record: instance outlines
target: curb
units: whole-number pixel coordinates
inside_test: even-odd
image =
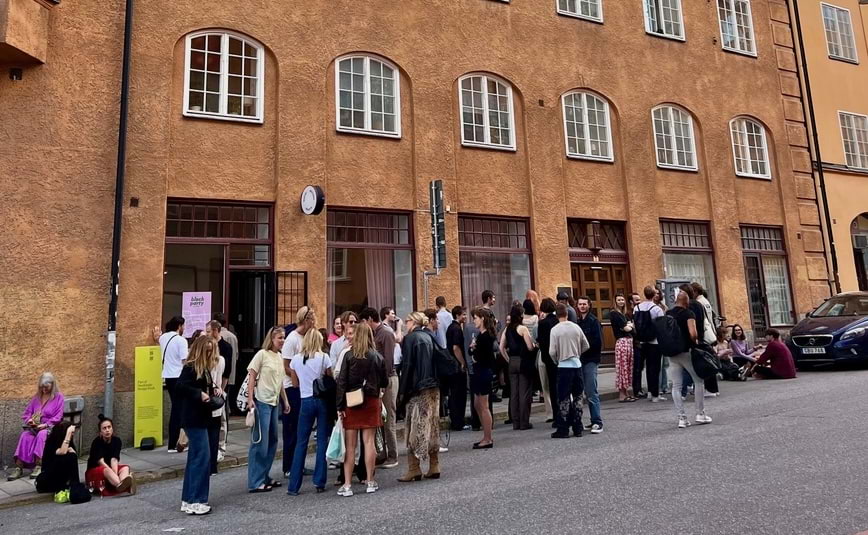
[[[172,466],[153,470],[136,472],[135,477],[137,485],[180,478],[185,474],[185,464]],[[33,493],[13,497],[6,501],[0,503],[0,510],[39,503],[48,503],[53,501],[52,495]],[[218,466],[220,470],[244,466],[248,465],[248,456],[246,455],[236,457],[227,455]],[[500,409],[493,414],[493,423],[503,423],[507,418],[507,409]],[[610,401],[618,398],[618,391],[600,392],[600,402]],[[545,412],[544,404],[536,403],[531,408],[532,415]],[[403,425],[395,430],[399,443],[404,437],[405,429]],[[449,419],[444,417],[441,421],[441,429],[449,428]],[[308,449],[308,453],[314,453],[316,449],[316,443],[311,443]],[[274,460],[282,459],[282,450],[278,450]],[[243,426],[229,428],[231,430],[242,430],[247,429]]]

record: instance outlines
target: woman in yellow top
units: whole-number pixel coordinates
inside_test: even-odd
[[[248,481],[249,492],[253,493],[270,491],[281,483],[270,478],[269,471],[275,457],[278,441],[278,404],[282,402],[283,414],[289,414],[290,406],[283,387],[284,367],[281,352],[285,339],[284,327],[276,326],[269,330],[261,349],[254,357],[248,367],[248,403],[255,416],[255,422],[251,431],[251,443],[249,448]]]

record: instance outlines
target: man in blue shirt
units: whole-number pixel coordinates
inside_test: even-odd
[[[592,434],[600,434],[603,430],[603,422],[601,417],[600,402],[597,385],[597,372],[601,360],[602,340],[602,331],[600,321],[590,312],[591,302],[587,296],[580,296],[578,300],[578,323],[589,343],[589,349],[580,356],[583,379],[583,383],[585,395],[588,401],[591,423],[589,428]]]

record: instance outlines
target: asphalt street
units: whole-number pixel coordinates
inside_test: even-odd
[[[226,471],[211,479],[212,514],[196,518],[180,513],[180,479],[141,486],[138,496],[96,500],[84,505],[43,504],[0,510],[0,533],[158,533],[170,530],[182,533],[286,533],[323,534],[406,533],[505,534],[509,533],[668,534],[854,534],[868,529],[868,477],[865,460],[868,429],[867,370],[802,373],[797,380],[722,383],[722,397],[705,400],[713,424],[677,430],[672,403],[604,403],[605,433],[566,440],[549,439],[550,427],[537,417],[534,430],[519,432],[497,425],[494,450],[472,451],[470,445],[481,437],[473,432],[453,433],[449,451],[441,457],[442,480],[403,484],[395,481],[400,469],[378,471],[380,492],[368,496],[358,484],[353,498],[337,497],[333,487],[318,496],[307,479],[298,498],[285,495],[285,486],[269,494],[247,494],[245,468]],[[686,409],[694,410],[691,397]]]

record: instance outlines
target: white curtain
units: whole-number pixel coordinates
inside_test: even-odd
[[[762,257],[763,274],[765,282],[767,300],[770,317],[770,326],[793,324],[792,313],[792,308],[786,258],[782,256],[771,256],[767,255]]]
[[[667,278],[683,279],[692,282],[699,282],[707,291],[709,300],[715,310],[718,310],[716,287],[712,258],[710,254],[696,253],[664,253],[664,270]]]

